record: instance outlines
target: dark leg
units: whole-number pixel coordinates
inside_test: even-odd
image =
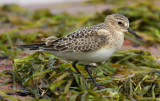
[[[82,73],[77,69],[76,65],[78,61],[74,61],[72,65],[75,70],[80,74]]]
[[[92,65],[84,65],[87,66],[89,68],[98,68],[96,66]]]
[[[94,84],[97,86],[97,84],[96,80],[92,77],[91,73],[88,68],[93,66],[89,65],[85,65],[85,70],[87,71],[91,78]]]

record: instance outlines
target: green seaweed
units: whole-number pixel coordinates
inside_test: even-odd
[[[157,99],[160,95],[159,84],[156,80],[160,78],[159,72],[160,72],[159,68],[160,64],[155,61],[156,57],[152,56],[149,52],[145,51],[131,50],[124,50],[117,53],[111,57],[110,61],[103,65],[97,65],[103,70],[107,69],[113,73],[125,76],[122,78],[117,78],[112,74],[108,74],[108,77],[104,74],[98,75],[102,71],[97,68],[92,70],[92,72],[97,78],[98,83],[103,85],[104,89],[98,90],[96,88],[88,77],[87,73],[84,70],[83,75],[79,75],[70,68],[74,68],[70,65],[66,65],[52,55],[48,53],[38,52],[30,56],[26,57],[22,59],[15,59],[14,62],[15,72],[14,70],[15,76],[15,80],[20,83],[30,91],[35,98],[39,99],[41,97],[51,100],[53,98],[58,100],[65,98],[69,100],[76,100],[81,99],[79,100],[94,99],[109,100],[128,99],[139,99],[138,95],[141,96],[140,99],[152,99],[146,97],[154,97],[153,99]],[[108,68],[112,67],[112,69],[114,64],[114,68],[121,68],[113,71]],[[131,72],[126,73],[120,71],[126,71],[127,69]],[[134,65],[126,64],[128,62],[132,63]],[[85,67],[78,66],[78,68],[83,68]],[[148,64],[151,63],[147,61],[152,61],[152,64]],[[53,62],[51,67],[49,64]],[[154,68],[158,68],[156,72]]]
[[[137,100],[142,101],[159,100],[160,94],[160,63],[156,60],[159,59],[155,56],[152,56],[150,52],[146,51],[138,50],[124,50],[120,51],[115,54],[104,64],[97,64],[97,68],[91,69],[92,74],[96,77],[98,84],[101,84],[103,89],[97,91],[97,88],[92,82],[87,73],[82,65],[77,66],[83,75],[80,75],[75,71],[70,62],[66,63],[61,60],[57,59],[54,55],[47,53],[41,52],[37,52],[29,56],[22,58],[16,58],[22,51],[15,47],[19,44],[36,43],[41,41],[41,39],[49,36],[53,36],[61,37],[70,33],[76,29],[100,23],[104,20],[107,15],[114,13],[119,13],[123,14],[129,18],[130,22],[130,27],[142,36],[144,40],[136,40],[128,34],[126,34],[125,38],[139,45],[145,45],[150,46],[155,44],[159,46],[160,40],[160,25],[156,22],[160,22],[160,8],[152,5],[153,3],[146,1],[135,3],[133,5],[121,6],[117,8],[113,8],[106,10],[100,14],[83,16],[74,16],[66,13],[58,14],[53,14],[47,9],[42,10],[30,11],[24,9],[16,5],[5,5],[0,7],[0,27],[3,28],[7,27],[12,29],[0,34],[0,55],[10,55],[14,61],[14,69],[11,73],[7,71],[0,73],[0,77],[5,76],[11,77],[11,81],[6,83],[13,83],[14,92],[26,92],[31,94],[27,96],[32,96],[35,101],[65,100],[82,101],[94,100],[115,101],[115,100],[124,101]],[[0,95],[6,98],[16,101],[20,100],[6,94],[6,93],[11,91],[0,91]],[[103,3],[112,3],[117,4],[116,0],[113,1],[109,0],[95,1],[95,0],[91,2],[88,2],[96,4],[100,2]],[[16,88],[17,84],[21,85],[20,87],[26,89],[22,90],[17,90]],[[25,30],[31,30],[36,28],[36,30],[32,32],[28,32]],[[124,3],[122,2],[126,0],[121,0],[119,4]]]

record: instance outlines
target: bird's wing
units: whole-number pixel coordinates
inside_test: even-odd
[[[96,50],[102,47],[107,43],[107,39],[106,34],[105,36],[106,31],[93,29],[82,29],[84,30],[76,31],[68,35],[58,39],[51,44],[50,42],[50,45],[41,47],[42,50],[51,51],[57,51],[66,52],[70,51],[75,52],[85,52],[89,51]]]

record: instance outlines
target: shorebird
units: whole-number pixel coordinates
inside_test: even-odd
[[[105,18],[104,22],[99,24],[83,28],[71,33],[70,34],[60,38],[52,37],[47,38],[43,40],[45,42],[26,45],[21,45],[18,47],[24,48],[28,48],[31,50],[37,50],[46,51],[52,54],[61,59],[69,61],[73,61],[72,67],[80,74],[82,73],[77,69],[76,64],[79,63],[83,64],[86,70],[90,76],[95,85],[98,85],[92,75],[88,67],[92,67],[92,65],[89,65],[90,63],[105,62],[112,56],[112,54],[119,50],[122,46],[124,39],[124,32],[128,32],[132,34],[141,39],[143,39],[141,37],[132,30],[130,29],[129,25],[129,21],[125,16],[121,14],[115,13],[116,14],[109,15]]]

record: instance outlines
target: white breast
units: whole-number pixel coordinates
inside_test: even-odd
[[[49,52],[53,54],[57,57],[64,60],[71,61],[77,61],[81,63],[86,64],[100,62],[104,62],[108,60],[112,55],[114,53],[120,49],[123,43],[124,39],[124,34],[119,32],[119,34],[117,31],[116,35],[117,34],[114,38],[113,36],[112,38],[106,46],[100,49],[94,51],[84,52],[63,52],[55,51],[51,51]]]
[[[112,55],[116,50],[114,49],[108,49],[102,48],[102,49],[94,51],[87,52],[83,52],[79,53],[81,52],[76,53],[72,52],[53,52],[53,51],[49,53],[51,53],[55,55],[55,56],[61,59],[69,61],[76,61],[76,60],[80,62],[81,63],[86,64],[90,63],[103,62],[107,61]]]

